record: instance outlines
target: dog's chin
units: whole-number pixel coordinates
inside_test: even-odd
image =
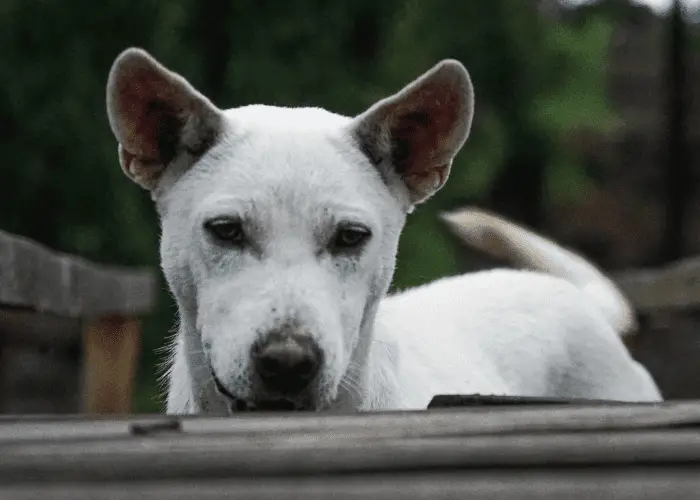
[[[319,405],[310,398],[306,397],[296,399],[292,399],[268,395],[262,396],[258,396],[248,399],[241,398],[234,395],[222,384],[215,374],[212,373],[217,392],[220,396],[226,400],[229,409],[229,413],[254,412],[311,412],[319,410]]]
[[[225,396],[229,403],[229,411],[231,414],[245,412],[313,412],[319,410],[316,405],[306,402],[299,402],[284,398],[258,398],[250,401],[238,398],[232,398]]]

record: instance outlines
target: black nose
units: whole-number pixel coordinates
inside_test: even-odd
[[[262,342],[256,345],[253,351],[254,367],[266,391],[284,396],[295,396],[308,387],[318,374],[322,363],[322,352],[314,341],[309,336],[271,334]]]

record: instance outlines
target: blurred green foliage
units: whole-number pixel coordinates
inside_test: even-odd
[[[117,163],[116,144],[107,124],[104,101],[105,78],[116,55],[129,45],[141,46],[184,76],[222,108],[258,102],[287,106],[317,105],[345,114],[356,114],[380,98],[396,90],[444,57],[460,59],[470,71],[476,88],[477,107],[472,136],[455,163],[452,176],[444,190],[411,217],[402,240],[394,287],[403,288],[457,272],[455,244],[437,221],[436,212],[469,203],[487,203],[501,179],[516,176],[524,188],[531,177],[532,205],[545,205],[557,196],[580,196],[588,183],[576,152],[567,148],[567,136],[576,129],[604,130],[616,121],[604,98],[604,54],[611,35],[611,19],[601,12],[577,27],[542,16],[531,0],[492,0],[488,2],[440,0],[326,2],[303,0],[271,1],[107,0],[99,4],[82,0],[69,3],[52,0],[3,0],[0,9],[0,45],[2,49],[0,108],[0,228],[28,236],[50,246],[103,262],[158,266],[158,224],[147,194],[125,179]],[[175,308],[163,285],[158,309],[146,322],[141,374],[135,409],[152,412],[161,408],[154,398],[155,349],[162,344],[175,319]]]

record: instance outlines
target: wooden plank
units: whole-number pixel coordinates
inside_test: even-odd
[[[263,481],[255,478],[212,480],[177,480],[165,482],[120,482],[28,483],[17,485],[3,485],[2,490],[5,496],[14,500],[92,500],[96,498],[107,500],[219,500],[227,499],[274,500],[312,500],[316,499],[353,500],[425,500],[454,500],[458,499],[481,500],[654,500],[689,500],[695,498],[700,490],[700,475],[696,469],[630,469],[580,470],[533,470],[467,471],[432,473],[428,471],[416,471],[406,474],[364,475],[300,478],[268,478]]]
[[[155,297],[155,276],[151,270],[101,266],[70,255],[56,252],[28,239],[0,231],[0,305],[23,307],[67,317],[116,313],[142,314],[151,310]]]
[[[385,412],[352,414],[244,413],[230,417],[140,415],[136,417],[116,416],[105,417],[63,416],[0,416],[0,446],[36,441],[44,443],[77,439],[105,439],[130,438],[134,426],[139,427],[138,436],[157,435],[161,429],[171,429],[175,421],[183,434],[195,436],[241,436],[261,434],[273,439],[278,435],[302,434],[307,435],[339,435],[393,439],[413,437],[453,437],[505,433],[531,433],[554,432],[655,430],[674,428],[700,428],[700,401],[694,402],[669,402],[657,404],[637,404],[606,407],[567,406],[478,408],[405,412]]]
[[[552,467],[645,465],[658,464],[673,465],[694,464],[700,468],[700,446],[699,403],[644,407],[610,407],[515,409],[422,412],[369,415],[239,417],[235,418],[168,418],[113,421],[95,420],[85,422],[87,429],[77,420],[49,421],[31,419],[23,423],[7,420],[0,427],[0,483],[11,481],[146,480],[259,476],[375,473],[483,467]],[[325,429],[309,425],[325,421]]]
[[[641,312],[655,311],[661,309],[674,309],[695,308],[700,305],[700,257],[694,257],[678,261],[663,268],[647,270],[635,270],[615,274],[613,278],[622,291],[631,301],[637,310]]]
[[[140,349],[140,322],[137,318],[118,316],[104,316],[88,321],[85,326],[83,339],[84,411],[88,413],[117,413],[126,414],[130,412],[134,380],[137,372]]]
[[[378,439],[368,433],[365,437],[336,435],[278,435],[272,438],[263,434],[244,436],[183,436],[179,435],[134,437],[128,440],[99,440],[1,445],[0,450],[0,482],[41,480],[36,476],[39,470],[43,480],[77,481],[182,479],[195,478],[267,477],[282,474],[289,476],[306,476],[320,474],[381,473],[403,471],[496,467],[601,466],[665,464],[694,464],[700,469],[700,430],[669,431],[543,433],[539,434],[505,434],[443,438]]]

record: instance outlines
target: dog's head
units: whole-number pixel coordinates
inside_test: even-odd
[[[107,107],[110,125],[118,141],[118,156],[125,174],[151,192],[162,220],[161,263],[188,333],[197,337],[198,352],[189,353],[208,365],[220,392],[241,407],[264,406],[275,400],[284,408],[320,408],[337,398],[341,381],[362,363],[377,306],[392,280],[399,235],[408,212],[443,186],[455,155],[465,142],[472,120],[473,94],[469,76],[461,63],[446,59],[396,94],[380,101],[353,119],[318,109],[251,106],[222,111],[178,75],[165,68],[141,49],[128,49],[117,58],[110,72],[107,88]]]

